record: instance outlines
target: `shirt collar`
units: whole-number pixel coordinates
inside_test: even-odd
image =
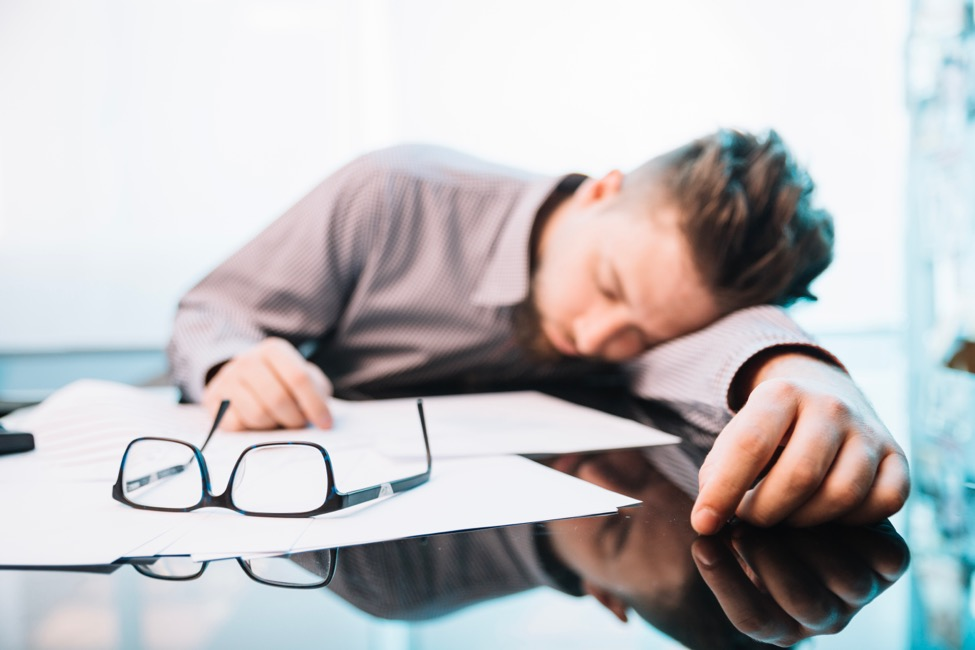
[[[479,285],[471,297],[472,304],[483,306],[511,306],[523,301],[528,295],[530,282],[531,236],[534,224],[542,204],[570,178],[578,178],[578,174],[544,179],[531,182],[512,210],[509,218],[502,228],[495,247]]]

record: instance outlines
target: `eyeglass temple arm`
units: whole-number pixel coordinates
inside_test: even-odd
[[[211,427],[203,443],[200,447],[201,452],[205,449],[218,427],[230,405],[230,400],[223,400],[220,405]]]
[[[367,501],[405,491],[421,485],[429,480],[432,467],[432,458],[423,407],[422,399],[417,399],[417,405],[425,447],[426,461],[426,468],[424,472],[413,476],[400,479],[379,485],[350,492],[337,494],[341,500],[341,507],[350,507]]]

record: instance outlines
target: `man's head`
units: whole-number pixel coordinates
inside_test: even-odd
[[[648,347],[698,329],[736,309],[759,304],[788,305],[801,298],[813,299],[808,286],[831,262],[833,237],[832,216],[811,204],[813,185],[807,174],[796,164],[775,132],[763,137],[723,130],[650,160],[625,176],[616,170],[599,179],[590,179],[553,211],[540,230],[531,299],[543,339],[563,355],[594,357],[616,362],[634,357]]]

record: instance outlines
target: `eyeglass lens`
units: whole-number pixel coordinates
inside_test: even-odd
[[[320,587],[329,583],[335,569],[334,562],[336,555],[334,550],[326,549],[277,556],[239,560],[245,571],[255,580],[274,586],[298,588]],[[208,564],[194,561],[187,556],[165,556],[146,561],[141,561],[133,565],[138,572],[149,577],[166,580],[192,580],[200,577]]]
[[[200,502],[204,489],[203,475],[193,448],[181,442],[149,439],[142,439],[131,444],[124,459],[122,474],[122,488],[126,499],[137,505],[161,508],[189,508]]]
[[[250,448],[240,459],[233,475],[232,501],[235,507],[246,512],[256,514],[281,514],[307,512],[320,508],[328,498],[330,487],[330,476],[320,449],[307,445],[283,443]]]

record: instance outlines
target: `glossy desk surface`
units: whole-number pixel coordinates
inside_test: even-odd
[[[339,647],[343,648],[652,647],[751,647],[771,643],[788,646],[814,636],[818,647],[859,648],[910,648],[910,553],[903,535],[888,523],[868,528],[760,529],[734,522],[719,536],[700,538],[688,524],[693,499],[680,486],[688,478],[674,467],[674,453],[700,457],[687,442],[678,446],[557,457],[540,461],[642,501],[613,515],[445,534],[297,555],[287,562],[298,571],[330,579],[327,585],[310,590],[257,583],[235,560],[214,561],[190,580],[159,580],[166,561],[58,571],[5,568],[0,571],[0,648],[188,648]]]
[[[760,529],[735,524],[716,538],[697,538],[688,523],[691,500],[667,458],[639,452],[618,453],[546,462],[640,499],[643,504],[612,516],[432,536],[336,550],[332,582],[317,589],[291,589],[257,583],[233,560],[213,562],[195,580],[156,580],[127,565],[71,571],[0,569],[0,648],[265,648],[270,647],[387,648],[594,648],[749,647],[766,642],[826,648],[886,649],[975,647],[969,598],[974,554],[964,524],[973,492],[917,485],[906,509],[888,525],[870,528]],[[891,370],[893,355],[873,352],[868,357],[884,364],[855,366],[854,373],[893,430],[903,431],[903,376]],[[926,472],[913,449],[914,473],[946,484],[944,472]],[[309,556],[294,558],[296,565],[320,569],[321,563]],[[700,463],[701,454],[685,449],[693,462]],[[626,609],[628,624],[616,617]]]

